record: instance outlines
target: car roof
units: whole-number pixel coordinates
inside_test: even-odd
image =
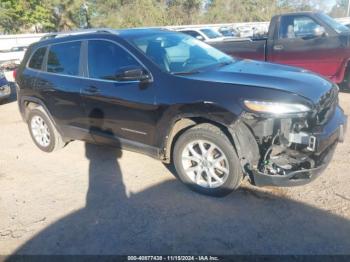
[[[121,29],[99,28],[93,28],[95,29],[78,30],[65,32],[51,33],[48,34],[44,36],[45,40],[50,39],[56,39],[64,37],[77,36],[86,36],[86,35],[99,33],[99,34],[103,33],[121,36],[121,37],[136,36],[134,35],[152,34],[159,33],[170,32],[170,30],[162,28],[143,28]]]
[[[299,15],[303,15],[318,14],[323,12],[316,11],[318,12],[314,11],[302,11],[300,12],[289,12],[277,15],[275,16],[279,17],[284,16]]]
[[[122,37],[126,37],[144,35],[162,34],[165,33],[174,32],[172,31],[167,29],[161,28],[134,28],[132,29],[126,29],[114,30],[116,33]]]
[[[144,36],[157,34],[172,33],[177,33],[168,29],[160,28],[144,28],[122,29],[98,28],[93,28],[95,29],[80,30],[54,33],[50,33],[44,36],[42,40],[39,41],[32,44],[31,47],[35,46],[38,47],[58,43],[62,42],[66,42],[70,40],[78,40],[86,38],[88,36],[102,36],[100,35],[107,36],[117,36],[124,39],[132,38],[136,36]]]
[[[177,31],[198,31],[203,28],[182,28]]]

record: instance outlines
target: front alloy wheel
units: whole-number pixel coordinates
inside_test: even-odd
[[[173,161],[178,175],[181,180],[192,189],[201,193],[214,196],[224,196],[231,192],[239,186],[242,178],[242,173],[236,152],[231,142],[221,129],[211,124],[200,124],[185,131],[176,141],[173,153]]]
[[[214,143],[208,141],[202,140],[197,140],[189,143],[184,149],[182,155],[182,164],[184,168],[185,173],[191,181],[202,187],[207,188],[217,188],[223,185],[226,181],[229,175],[229,170],[228,161],[226,156],[220,148]]]

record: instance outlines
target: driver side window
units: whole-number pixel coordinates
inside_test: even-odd
[[[307,16],[283,16],[281,19],[279,34],[279,38],[282,39],[290,39],[303,38],[308,36],[312,36],[314,33],[315,28],[319,27],[320,25],[311,18]]]
[[[138,62],[125,50],[121,47],[114,43],[108,41],[98,40],[89,40],[88,45],[88,67],[89,77],[91,78],[109,80],[117,80],[116,77],[117,72],[124,68],[135,66],[140,66]]]

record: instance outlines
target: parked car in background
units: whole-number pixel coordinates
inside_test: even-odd
[[[250,38],[255,39],[260,39],[267,38],[268,36],[268,29],[265,30],[264,28],[253,27],[253,36]]]
[[[26,51],[28,47],[26,46],[15,46],[14,48],[13,46],[10,50],[10,52],[24,52]]]
[[[254,32],[252,27],[250,26],[239,26],[234,28],[237,33],[239,37],[246,38],[254,37],[253,36]]]
[[[13,47],[9,50],[8,50],[1,52],[0,53],[0,64],[1,62],[12,61],[16,61],[19,63],[23,59],[25,52],[27,48],[26,46],[16,46],[18,47]]]
[[[0,68],[0,101],[1,101],[7,98],[11,95],[11,89],[3,71]]]
[[[235,59],[203,42],[184,34],[159,29],[103,30],[76,35],[72,34],[38,42],[30,46],[23,61],[17,70],[18,100],[20,111],[27,124],[34,143],[44,152],[51,152],[74,140],[83,140],[87,142],[111,145],[144,153],[167,163],[173,163],[180,179],[194,190],[211,195],[225,195],[238,187],[245,176],[254,184],[286,186],[300,185],[315,179],[327,166],[338,142],[343,141],[347,119],[338,103],[338,87],[326,79],[305,70],[292,67],[248,60]]]
[[[226,37],[238,37],[238,33],[233,28],[229,27],[221,27],[217,29],[216,29],[219,33]]]
[[[180,29],[176,31],[178,31],[186,34],[196,38],[207,43],[214,42],[222,41],[227,39],[229,38],[225,37],[221,34],[213,29],[209,28],[187,28],[185,29]]]
[[[318,12],[301,12],[280,15],[273,17],[271,21],[267,38],[257,39],[243,39],[240,41],[222,42],[210,43],[215,47],[228,54],[235,57],[247,58],[266,61],[300,67],[320,74],[348,89],[350,88],[350,29],[334,20],[326,14]]]

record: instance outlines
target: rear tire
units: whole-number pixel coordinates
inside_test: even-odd
[[[50,118],[46,112],[42,107],[37,107],[30,110],[27,120],[28,128],[31,136],[34,142],[38,148],[45,152],[52,152],[59,149],[63,148],[65,144],[63,141],[62,137],[57,130],[54,125]]]
[[[176,142],[173,153],[174,166],[181,181],[195,191],[204,194],[218,197],[227,195],[239,187],[242,179],[242,173],[240,163],[234,147],[226,135],[216,126],[209,124],[201,124],[189,129],[182,134]]]

